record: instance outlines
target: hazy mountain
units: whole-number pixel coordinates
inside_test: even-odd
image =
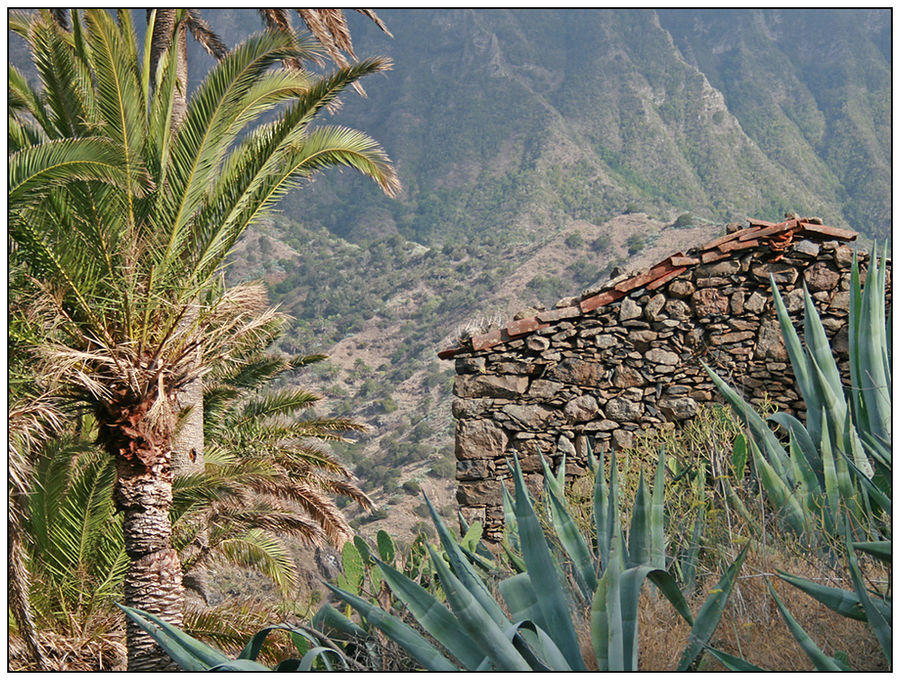
[[[396,38],[392,41],[361,19],[353,25],[359,55],[384,54],[395,59],[395,71],[368,84],[369,99],[348,98],[339,119],[366,130],[383,142],[398,164],[406,189],[401,201],[387,201],[356,178],[322,184],[296,198],[311,222],[357,240],[398,233],[421,242],[478,237],[488,230],[519,238],[548,228],[558,229],[568,217],[598,222],[622,211],[629,204],[666,218],[685,211],[720,221],[751,216],[777,217],[787,209],[821,216],[831,223],[850,226],[874,236],[887,236],[890,225],[890,19],[888,10],[670,10],[381,10]]]

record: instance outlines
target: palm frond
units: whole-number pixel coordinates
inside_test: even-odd
[[[110,140],[101,138],[83,138],[54,140],[23,149],[10,155],[8,173],[8,201],[11,210],[20,210],[29,203],[43,199],[51,189],[73,182],[82,181],[101,181],[123,189],[132,184],[122,161],[121,148]]]
[[[219,547],[224,557],[229,561],[240,566],[251,567],[258,569],[278,586],[286,596],[297,586],[297,570],[283,542],[275,535],[260,529],[255,528],[240,534],[223,540]]]
[[[186,19],[187,27],[196,41],[211,55],[218,60],[222,60],[226,55],[228,51],[221,39],[211,28],[208,24],[196,10],[192,9],[188,9],[186,13]]]

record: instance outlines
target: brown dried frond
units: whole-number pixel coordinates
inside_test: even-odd
[[[59,624],[52,627],[44,626],[39,631],[42,646],[47,656],[43,667],[37,668],[24,657],[21,638],[11,632],[9,640],[9,670],[20,671],[120,671],[125,670],[126,652],[123,619],[117,612],[107,610],[87,621],[70,621],[67,625]]]
[[[262,17],[266,26],[270,30],[282,31],[293,35],[294,31],[290,23],[288,11],[284,9],[273,9],[266,8],[257,10]],[[297,58],[289,58],[282,63],[288,68],[298,70],[302,70],[302,64]]]
[[[191,9],[186,10],[186,18],[187,26],[195,40],[203,46],[206,51],[218,60],[222,60],[227,54],[227,48],[218,35],[213,31],[209,25],[200,15],[197,10]]]
[[[376,14],[373,10],[369,9],[355,9],[355,11],[365,16],[371,20],[385,33],[392,38],[395,36],[391,33],[388,29],[384,23]]]

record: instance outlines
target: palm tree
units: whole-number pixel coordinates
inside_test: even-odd
[[[147,10],[148,32],[150,43],[150,70],[155,73],[160,58],[173,44],[177,44],[176,61],[177,86],[174,94],[172,120],[173,128],[181,124],[186,106],[187,78],[187,50],[186,35],[188,30],[197,42],[219,61],[228,53],[222,40],[209,26],[195,9],[165,9]],[[204,470],[204,454],[202,400],[202,378],[197,378],[184,385],[178,394],[176,406],[187,413],[176,437],[173,450],[173,468],[176,475],[193,473]],[[356,58],[343,9],[298,9],[297,12],[315,39],[338,66],[347,68],[350,64],[342,52],[347,52],[352,59]],[[259,9],[268,30],[293,34],[289,11],[282,9]],[[382,21],[371,9],[358,9],[360,13],[369,18],[387,34],[391,35]],[[286,68],[303,69],[302,60],[292,57],[283,60]],[[68,28],[64,16],[60,13],[53,16],[63,28]],[[315,52],[305,52],[308,59],[324,65]],[[362,95],[366,95],[362,87],[356,80],[351,85]],[[182,21],[187,30],[175,33],[178,23]],[[336,98],[328,107],[334,109],[340,104]],[[155,21],[151,24],[150,17],[155,12]]]
[[[171,446],[176,416],[173,400],[179,389],[221,362],[235,361],[277,321],[259,286],[224,287],[221,272],[226,256],[238,238],[294,186],[323,168],[345,164],[371,177],[390,195],[399,187],[391,164],[376,142],[360,132],[333,126],[312,126],[317,113],[359,77],[388,68],[384,60],[366,60],[320,79],[276,67],[286,58],[304,58],[292,36],[271,31],[249,39],[221,61],[197,89],[177,130],[171,124],[177,77],[177,50],[167,50],[155,72],[150,72],[148,40],[140,51],[129,11],[119,10],[116,22],[104,9],[70,13],[71,33],[64,31],[46,11],[10,23],[29,42],[42,87],[34,90],[14,67],[9,68],[9,234],[35,288],[28,310],[47,338],[32,347],[43,375],[59,395],[90,410],[98,425],[98,442],[116,461],[115,503],[123,518],[124,545],[130,560],[124,587],[125,602],[179,624],[183,599],[181,567],[171,541],[169,510],[172,498]],[[163,669],[171,663],[148,637],[128,626],[129,670]],[[275,122],[259,125],[260,115],[276,110]]]

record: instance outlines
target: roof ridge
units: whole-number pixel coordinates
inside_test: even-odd
[[[637,289],[655,290],[693,266],[715,262],[732,257],[735,252],[766,246],[780,258],[791,247],[795,233],[816,240],[832,240],[851,241],[857,238],[859,232],[824,225],[821,219],[792,217],[776,223],[749,218],[747,227],[742,227],[699,246],[691,247],[687,253],[678,251],[647,269],[629,272],[608,280],[598,288],[585,293],[574,303],[553,310],[540,312],[527,318],[512,320],[502,327],[489,330],[471,338],[471,350],[479,351],[546,327],[553,322],[567,318],[575,318],[618,300]],[[438,351],[438,358],[448,359],[469,347],[459,346]]]

